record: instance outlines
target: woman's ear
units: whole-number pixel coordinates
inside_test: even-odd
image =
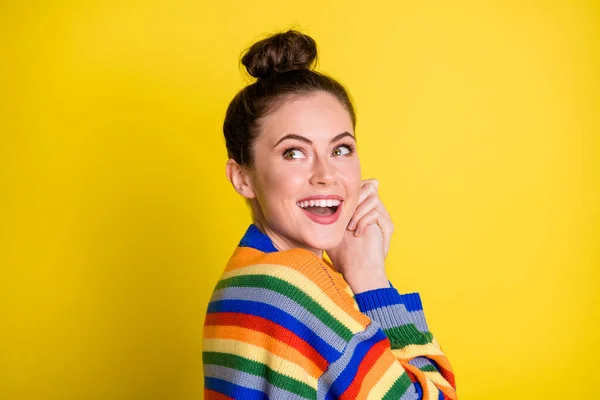
[[[236,191],[241,195],[247,199],[251,199],[256,197],[253,186],[253,182],[251,177],[246,170],[239,165],[234,159],[228,159],[226,166],[226,174],[228,179],[231,183]]]

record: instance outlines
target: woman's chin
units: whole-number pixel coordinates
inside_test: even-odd
[[[343,238],[343,232],[340,234],[331,235],[319,237],[312,237],[305,242],[306,246],[310,248],[320,250],[325,250],[334,248],[338,246],[342,242]]]
[[[349,218],[341,218],[337,222],[327,225],[321,225],[311,224],[308,226],[300,228],[301,232],[300,234],[305,245],[310,248],[320,250],[325,250],[337,247],[342,241],[346,232],[346,228],[349,222]]]

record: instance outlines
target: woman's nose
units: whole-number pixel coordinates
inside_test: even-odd
[[[337,180],[335,172],[335,168],[331,165],[329,159],[325,158],[315,159],[315,160],[311,177],[310,183],[317,185],[328,185],[335,184]]]

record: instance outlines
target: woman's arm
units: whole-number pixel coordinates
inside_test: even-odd
[[[395,288],[391,287],[361,293],[355,296],[359,309],[370,318],[373,324],[377,324],[389,340],[390,349],[414,383],[415,390],[419,396],[416,398],[456,398],[456,387],[452,368],[448,360],[442,351],[437,341],[428,329],[419,293],[399,294]]]
[[[432,368],[435,364],[449,366],[441,350],[430,341],[421,341],[406,337],[401,340],[409,344],[395,350],[391,350],[391,342],[375,321],[363,331],[355,335],[349,343],[346,350],[339,359],[332,363],[319,380],[319,398],[326,399],[424,399],[457,399],[455,387],[448,382],[437,368]],[[449,368],[444,374],[452,373]]]

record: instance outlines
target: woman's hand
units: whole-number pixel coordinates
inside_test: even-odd
[[[348,229],[354,232],[356,236],[361,236],[368,225],[374,224],[378,225],[384,238],[385,258],[389,250],[391,238],[394,228],[391,218],[380,199],[378,193],[378,188],[379,182],[375,179],[362,180],[361,187],[361,191],[359,197],[358,205],[348,226]]]
[[[383,205],[377,192],[378,182],[374,179],[362,180],[358,205],[344,235],[342,242],[335,248],[326,250],[334,266],[344,277],[355,294],[366,291],[389,286],[384,267],[384,260],[387,255],[394,227],[388,212]]]

